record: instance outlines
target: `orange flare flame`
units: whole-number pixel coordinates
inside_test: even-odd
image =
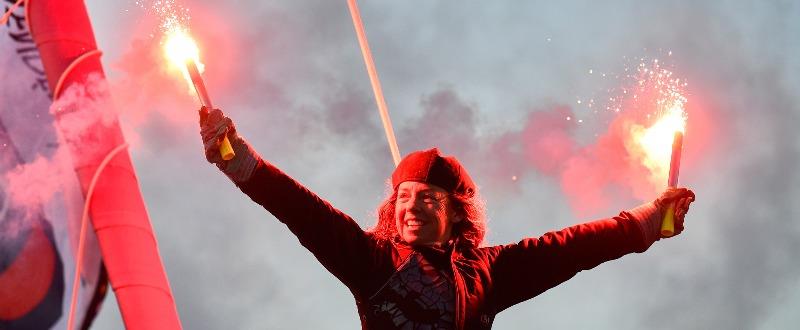
[[[667,109],[661,113],[664,113],[654,124],[649,127],[645,127],[634,123],[631,128],[631,134],[635,143],[634,149],[642,151],[634,154],[651,173],[650,179],[654,184],[659,185],[663,184],[666,180],[669,174],[669,169],[672,150],[673,139],[676,131],[681,132],[685,132],[686,118],[686,114],[683,108],[685,100],[681,97],[670,101]]]
[[[187,61],[194,61],[201,73],[204,71],[204,66],[199,57],[199,48],[193,39],[184,28],[175,28],[168,31],[165,36],[164,47],[164,54],[171,64],[180,71],[187,82],[190,92],[194,88],[187,67]]]

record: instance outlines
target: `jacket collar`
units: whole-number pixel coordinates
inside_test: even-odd
[[[435,252],[451,255],[457,250],[460,245],[460,240],[458,237],[450,240],[442,244],[431,245],[423,246],[413,246],[404,241],[399,235],[396,235],[392,241],[393,244],[398,248],[406,249],[410,249],[416,251],[437,251]]]

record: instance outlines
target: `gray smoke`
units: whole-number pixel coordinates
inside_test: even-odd
[[[683,2],[651,4],[623,1],[608,3],[440,3],[420,1],[389,4],[359,3],[402,153],[434,146],[461,159],[483,191],[490,218],[489,244],[506,243],[591,219],[576,218],[557,176],[559,152],[535,160],[530,157],[545,133],[572,137],[577,145],[592,144],[594,133],[604,133],[604,121],[578,100],[609,97],[606,90],[620,86],[623,67],[631,58],[669,56],[677,74],[689,80],[690,124],[680,182],[694,189],[699,198],[688,215],[686,232],[675,238],[659,242],[644,254],[628,256],[579,275],[560,286],[498,315],[495,328],[706,329],[783,329],[800,322],[795,312],[800,304],[800,267],[795,255],[800,248],[800,227],[797,223],[800,179],[796,173],[800,151],[798,135],[800,72],[800,7],[791,1]],[[150,115],[133,126],[142,139],[132,153],[184,327],[191,329],[251,329],[358,328],[358,320],[350,293],[323,269],[282,224],[249,200],[203,159],[194,116],[168,115],[177,108],[191,113],[198,105],[181,90],[123,87],[134,78],[166,79],[140,66],[131,41],[152,42],[139,26],[144,19],[134,4],[88,4],[114,92]],[[206,80],[215,103],[234,119],[241,134],[264,156],[367,227],[372,226],[374,209],[385,193],[384,183],[393,166],[345,2],[299,1],[283,4],[255,2],[223,4],[212,0],[188,3],[195,16],[192,24],[229,48],[219,47],[208,56]],[[94,328],[122,328],[118,311],[109,297]],[[585,122],[543,131],[537,126],[551,114],[569,113]],[[609,216],[644,201],[622,198],[625,203],[610,205],[591,216]],[[200,28],[198,17],[213,17],[211,26]]]

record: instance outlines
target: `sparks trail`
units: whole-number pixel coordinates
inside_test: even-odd
[[[147,11],[151,12],[158,16],[160,21],[159,28],[162,33],[168,33],[169,31],[180,30],[187,26],[190,20],[189,10],[174,0],[153,0],[149,1],[137,0],[136,4]]]
[[[636,84],[633,89],[632,101],[632,108],[645,115],[644,121],[650,123],[648,127],[637,123],[631,124],[630,133],[633,143],[627,144],[630,154],[650,171],[650,181],[659,186],[667,179],[672,151],[673,137],[676,131],[683,133],[686,125],[687,115],[684,109],[688,100],[685,96],[685,89],[688,84],[675,76],[672,71],[662,67],[656,58],[649,66],[643,61],[637,67]]]

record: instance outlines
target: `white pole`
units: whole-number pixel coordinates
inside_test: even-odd
[[[378,76],[371,53],[361,18],[360,13],[355,0],[348,0],[348,4],[358,39],[361,50],[369,76],[387,139],[394,162],[396,167],[400,161],[400,154],[389,115]]]

